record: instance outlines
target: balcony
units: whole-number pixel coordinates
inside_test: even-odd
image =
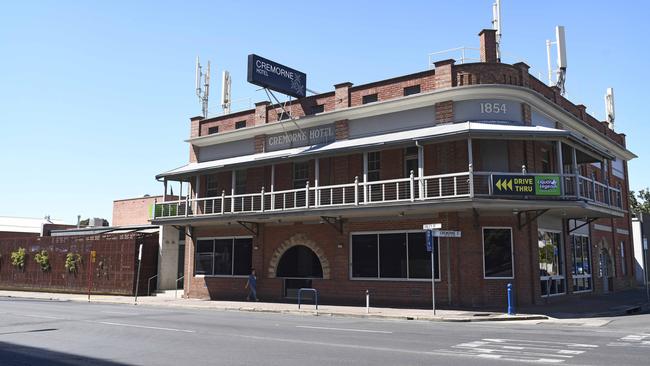
[[[621,213],[623,209],[621,190],[596,181],[596,179],[574,174],[527,174],[465,171],[465,172],[417,177],[413,173],[407,178],[363,182],[356,178],[352,183],[320,186],[310,186],[308,182],[304,188],[276,191],[267,191],[263,188],[257,193],[238,194],[222,192],[221,196],[200,198],[185,197],[185,199],[155,203],[151,213],[151,220],[163,222],[173,219],[208,217],[234,217],[253,214],[262,215],[286,212],[295,212],[324,209],[352,209],[362,207],[382,207],[445,202],[499,199],[509,201],[519,205],[523,202],[549,203],[554,202],[574,203],[579,202]],[[536,183],[545,179],[551,186],[546,194],[509,192],[504,182],[504,191],[499,192],[496,185],[498,181],[510,182],[510,178],[515,179],[523,177]]]

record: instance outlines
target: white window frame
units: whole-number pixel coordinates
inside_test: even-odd
[[[587,238],[588,242],[586,247],[588,248],[589,254],[588,258],[589,262],[590,274],[583,274],[581,275],[573,274],[573,268],[574,252],[572,247],[572,258],[571,275],[572,279],[571,288],[571,293],[586,293],[593,292],[594,284],[592,255],[591,240],[589,235],[583,234],[570,234],[569,237],[573,236],[577,236]],[[573,291],[573,279],[590,279],[590,288],[585,290]],[[573,246],[573,239],[572,244]]]
[[[235,243],[234,240],[239,239],[249,239],[254,240],[254,237],[249,235],[250,236],[221,236],[201,237],[197,237],[194,241],[193,266],[193,277],[196,278],[248,278],[249,275],[211,275],[195,274],[196,270],[196,243],[200,240],[210,240],[229,239],[233,239],[233,252],[231,268],[234,272],[234,247]],[[254,244],[252,242],[251,253],[251,263],[254,248]],[[214,261],[213,263],[213,273],[214,271]],[[213,251],[214,254],[214,248]]]
[[[513,242],[513,231],[512,227],[500,226],[485,226],[481,228],[482,253],[483,271],[483,280],[493,280],[514,279],[515,277],[515,263],[514,258],[515,256]],[[512,270],[512,276],[508,277],[486,277],[485,270],[486,266],[485,265],[485,247],[484,236],[485,238],[484,231],[486,229],[506,229],[510,231],[511,256]]]
[[[372,231],[360,231],[350,232],[349,237],[349,263],[348,267],[349,271],[348,279],[354,281],[383,281],[394,282],[398,281],[405,282],[431,282],[431,279],[425,278],[408,278],[409,274],[408,245],[408,233],[423,233],[423,230],[413,229],[415,230],[394,230]],[[379,245],[377,245],[377,251],[378,277],[353,277],[353,273],[352,268],[353,264],[352,249],[352,239],[353,235],[368,235],[391,234],[400,234],[402,233],[407,235],[406,251],[407,265],[407,278],[384,278],[380,277],[380,266]],[[439,279],[433,279],[437,282],[441,282],[442,278],[442,270],[440,266],[441,260],[440,245],[439,240],[435,240],[438,246],[438,254],[437,267],[439,274]],[[435,277],[434,272],[431,277]]]
[[[562,270],[565,272],[564,275],[558,276],[540,276],[540,282],[543,280],[564,280],[564,291],[560,293],[543,295],[540,296],[544,298],[547,297],[559,296],[567,294],[567,288],[566,263],[564,256],[565,249],[563,232],[560,230],[548,229],[539,227],[537,232],[547,232],[559,234],[560,239],[559,246],[559,254],[561,258],[563,263]]]

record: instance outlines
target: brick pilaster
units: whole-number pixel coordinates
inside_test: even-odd
[[[530,126],[532,123],[532,114],[530,105],[526,103],[522,103],[522,118],[526,126]]]
[[[435,104],[435,118],[436,124],[449,123],[454,122],[453,101],[449,100],[451,101],[446,101]]]
[[[344,140],[349,138],[349,129],[348,120],[340,120],[335,122],[335,136],[336,140]]]
[[[265,101],[261,102],[255,103],[255,109],[254,124],[255,126],[259,125],[263,125],[267,123],[268,117],[268,107],[271,103],[267,101]]]
[[[350,88],[353,84],[349,82],[345,82],[334,85],[335,91],[335,110],[346,108],[350,107]]]
[[[516,67],[519,69],[520,73],[521,86],[525,87],[530,88],[530,76],[529,72],[530,66],[523,62],[519,62],[512,65]]]
[[[435,88],[437,89],[453,87],[454,81],[455,79],[453,69],[454,64],[456,60],[450,59],[439,61],[434,63],[435,69]]]
[[[254,138],[254,143],[255,153],[261,153],[265,152],[265,147],[266,135],[256,135]]]

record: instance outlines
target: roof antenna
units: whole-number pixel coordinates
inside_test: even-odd
[[[204,118],[207,118],[208,112],[209,84],[210,80],[210,61],[208,61],[206,71],[204,75],[201,64],[198,55],[196,61],[196,75],[195,79],[196,87],[196,94],[202,106],[202,114]],[[203,77],[203,90],[201,83]]]
[[[231,80],[230,75],[228,71],[224,70],[222,74],[222,86],[221,101],[221,105],[223,109],[224,115],[230,114],[231,100]]]
[[[493,15],[492,26],[495,31],[496,29],[496,52],[497,62],[501,62],[501,54],[500,50],[501,38],[502,31],[501,30],[501,13],[500,0],[496,0],[493,4]]]
[[[548,86],[556,86],[560,89],[561,95],[565,95],[566,92],[565,87],[567,63],[566,54],[566,47],[564,26],[556,26],[556,41],[554,42],[546,40],[548,72]],[[551,63],[551,45],[555,44],[557,49],[557,69],[553,70]],[[556,74],[556,81],[552,81],[554,71]]]
[[[608,127],[612,130],[614,130],[615,113],[614,102],[614,97],[613,88],[607,88],[607,91],[604,97],[605,101],[606,109],[606,120],[608,124]]]

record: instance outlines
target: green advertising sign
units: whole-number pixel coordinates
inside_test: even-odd
[[[544,176],[535,176],[535,195],[546,196],[561,196],[561,185],[560,176],[556,175],[546,175]]]

